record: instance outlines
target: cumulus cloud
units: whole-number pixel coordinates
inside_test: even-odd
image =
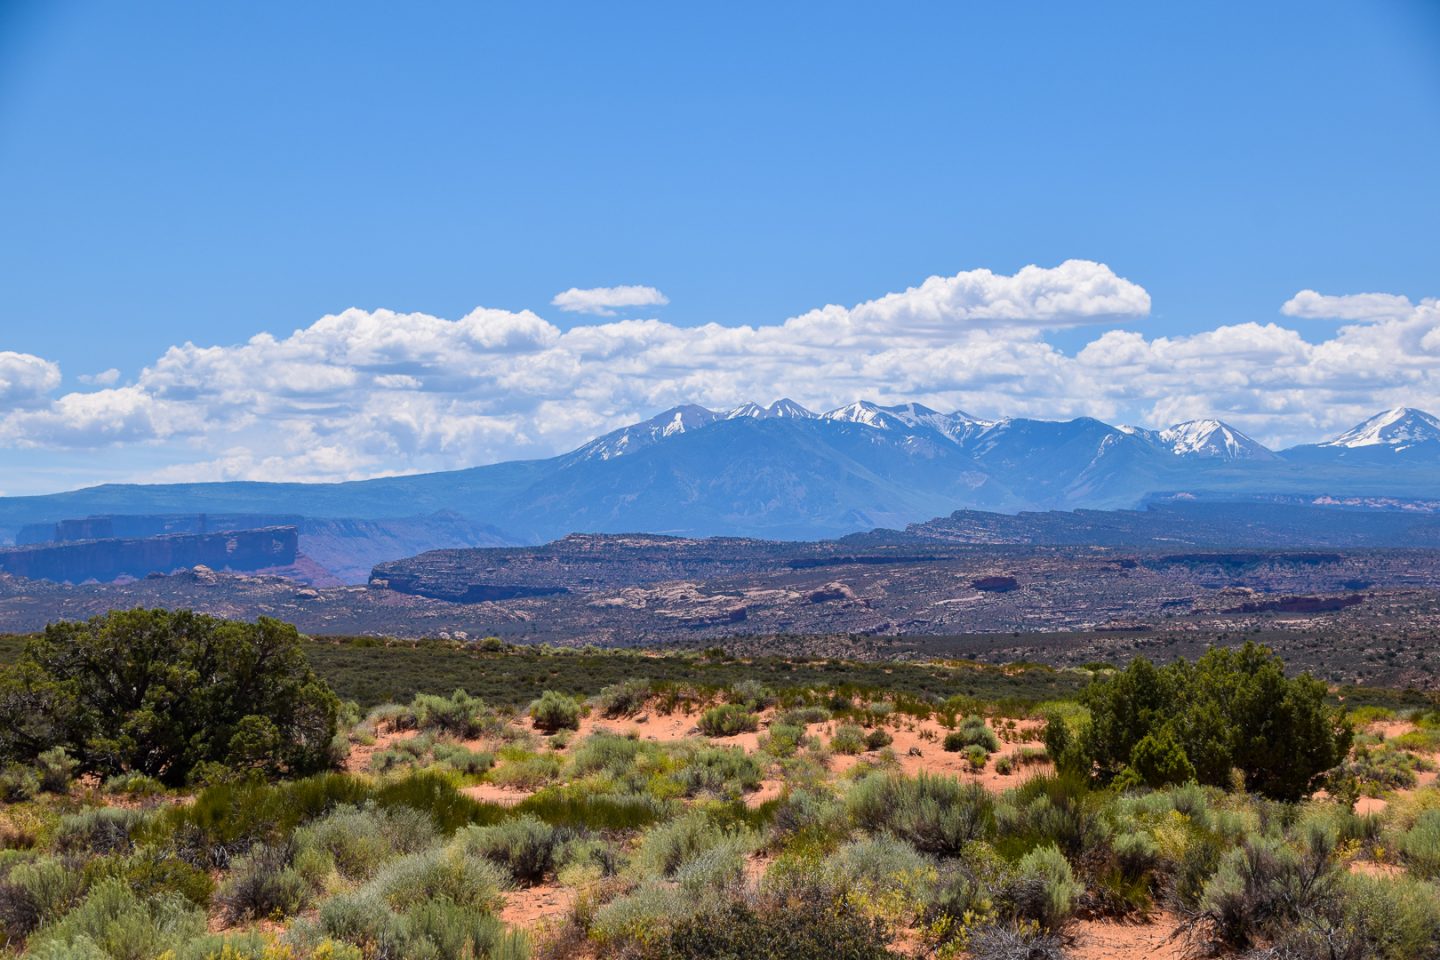
[[[84,384],[104,387],[112,386],[118,382],[121,375],[119,370],[115,368],[110,368],[98,373],[92,374],[82,374],[78,379]]]
[[[1359,322],[1400,319],[1409,315],[1415,306],[1404,296],[1381,293],[1366,293],[1336,296],[1321,294],[1313,290],[1307,289],[1299,292],[1280,307],[1282,314],[1295,318],[1337,320]]]
[[[887,336],[903,333],[942,333],[966,326],[1009,326],[1066,327],[1108,319],[1142,317],[1150,311],[1150,295],[1140,286],[1115,274],[1107,265],[1083,260],[1069,260],[1054,268],[1026,266],[1010,277],[982,269],[962,272],[952,277],[932,277],[917,286],[848,308],[830,305],[790,321],[799,328],[829,329],[841,335],[865,334]]]
[[[607,317],[617,316],[617,308],[667,305],[670,300],[660,291],[652,286],[632,285],[590,288],[585,289],[571,288],[552,297],[551,304],[564,311]]]
[[[1028,267],[1009,277],[977,270],[929,280],[907,291],[846,307],[830,306],[774,324],[682,327],[656,320],[615,319],[561,330],[535,313],[480,309],[454,320],[414,312],[345,310],[283,337],[262,333],[234,346],[178,345],[167,350],[128,384],[56,395],[60,370],[41,358],[0,353],[0,446],[91,448],[140,444],[163,448],[173,466],[142,479],[345,479],[554,455],[601,433],[683,402],[722,407],[785,395],[820,410],[862,397],[888,402],[912,400],[987,416],[1094,417],[1157,426],[1200,416],[1221,416],[1273,446],[1318,439],[1399,402],[1440,410],[1440,301],[1425,300],[1402,313],[1347,324],[1317,344],[1281,323],[1232,323],[1184,336],[1149,335],[1137,329],[1107,329],[1078,350],[1063,351],[1046,340],[1046,329],[1146,315],[1150,299],[1142,288],[1098,263],[1071,261],[1054,268]]]
[[[59,386],[61,375],[59,365],[33,355],[0,350],[0,410],[9,407],[28,407],[40,403]]]

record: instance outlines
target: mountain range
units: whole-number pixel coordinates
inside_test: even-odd
[[[965,509],[1013,513],[1023,510],[1118,509],[1173,498],[1241,500],[1268,497],[1433,499],[1440,488],[1440,418],[1404,406],[1378,414],[1332,440],[1276,451],[1218,419],[1188,421],[1160,430],[1110,425],[1090,417],[1063,421],[1017,418],[986,420],[961,411],[942,413],[914,403],[884,406],[862,400],[819,414],[787,399],[766,406],[749,403],[725,412],[687,404],[597,438],[568,453],[543,460],[516,461],[447,472],[324,484],[237,482],[149,485],[111,484],[47,496],[0,498],[0,541],[13,540],[21,527],[95,515],[246,513],[368,521],[428,518],[423,528],[447,546],[464,546],[471,531],[482,530],[487,543],[540,543],[574,532],[640,532],[815,539],[882,527],[898,527]],[[386,559],[372,544],[366,559]],[[412,553],[426,543],[410,539]],[[328,545],[343,553],[343,540]]]

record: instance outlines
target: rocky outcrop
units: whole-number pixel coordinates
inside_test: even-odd
[[[202,565],[218,570],[251,571],[289,565],[296,560],[298,533],[293,525],[207,534],[173,535],[126,539],[96,539],[67,543],[33,545],[0,550],[0,571],[28,579],[75,583],[113,581],[124,577],[139,578]]]

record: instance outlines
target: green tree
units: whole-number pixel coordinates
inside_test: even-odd
[[[183,783],[197,763],[218,763],[275,774],[304,774],[326,767],[337,723],[338,699],[308,667],[295,627],[266,617],[252,624],[224,620],[190,612],[139,609],[113,612],[84,622],[58,622],[30,641],[18,662],[0,673],[0,758],[29,762],[51,747],[63,746],[84,770],[108,775],[135,770],[173,785]]]
[[[1231,771],[1239,768],[1251,788],[1277,800],[1298,800],[1311,792],[1318,776],[1339,764],[1349,751],[1353,734],[1343,716],[1325,702],[1326,686],[1308,674],[1287,678],[1282,661],[1269,649],[1249,642],[1239,649],[1212,648],[1194,663],[1179,661],[1160,668],[1141,657],[1112,677],[1095,683],[1083,696],[1092,718],[1081,739],[1084,760],[1106,782],[1124,773],[1147,782],[1174,782],[1190,769],[1199,782],[1222,787],[1230,785]]]

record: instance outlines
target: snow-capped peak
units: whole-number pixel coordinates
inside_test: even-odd
[[[1274,459],[1273,452],[1249,436],[1221,421],[1213,419],[1199,419],[1176,424],[1152,435],[1160,445],[1166,447],[1177,456],[1237,460]]]
[[[1370,418],[1335,439],[1324,442],[1319,446],[1352,448],[1376,446],[1388,446],[1401,450],[1423,443],[1440,441],[1440,418],[1420,410],[1402,406],[1385,411]]]
[[[608,460],[641,449],[664,439],[706,426],[721,418],[717,413],[697,405],[683,405],[670,409],[647,420],[608,433],[579,448],[570,455],[572,459],[581,460],[599,459]]]
[[[886,409],[870,401],[861,401],[854,402],[822,414],[821,418],[826,420],[857,423],[882,429],[889,429],[892,425],[892,417],[888,416]]]
[[[783,398],[774,402],[769,407],[763,407],[753,402],[747,402],[735,408],[724,415],[724,419],[750,418],[759,419],[814,419],[817,415],[789,398]]]

